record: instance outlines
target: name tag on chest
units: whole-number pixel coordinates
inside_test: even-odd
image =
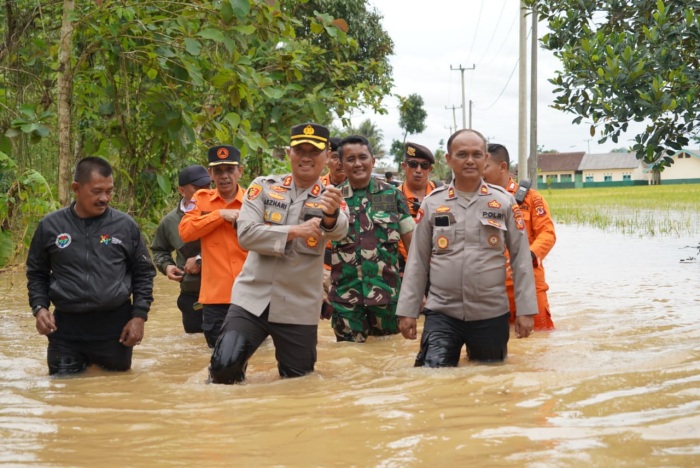
[[[381,211],[390,212],[394,213],[398,211],[397,208],[396,197],[392,194],[374,194],[370,196],[370,201],[373,211]]]

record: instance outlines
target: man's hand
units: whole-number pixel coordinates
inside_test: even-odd
[[[323,213],[333,215],[335,212],[341,205],[344,199],[343,198],[340,190],[333,186],[329,184],[325,189],[321,197],[321,203],[324,207],[322,209]]]
[[[188,274],[196,275],[200,274],[201,270],[201,267],[197,264],[196,259],[196,257],[191,257],[186,260],[186,262],[184,266],[184,272]]]
[[[231,222],[234,227],[237,220],[239,216],[240,210],[236,209],[220,209],[219,211],[222,218],[226,221]]]
[[[144,334],[144,319],[139,317],[133,317],[124,327],[120,337],[119,342],[126,346],[132,347],[140,344]]]
[[[307,239],[313,237],[318,240],[322,239],[323,234],[319,226],[321,221],[321,218],[314,217],[298,225],[292,225],[289,230],[287,239],[290,241],[299,237]]]
[[[525,315],[521,316],[516,316],[515,324],[514,325],[515,333],[517,338],[526,338],[530,336],[533,330],[534,324],[534,316],[530,315]]]
[[[56,327],[54,315],[46,308],[41,308],[36,316],[36,328],[40,335],[48,335],[56,331]]]
[[[174,281],[181,282],[184,272],[175,265],[170,265],[166,266],[166,274],[167,278]]]
[[[415,318],[409,317],[400,317],[399,324],[399,329],[403,337],[407,339],[414,340],[417,338],[417,322]]]

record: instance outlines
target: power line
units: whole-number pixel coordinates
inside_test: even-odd
[[[483,109],[481,108],[478,110],[487,110],[494,106],[500,99],[507,88],[509,83],[512,78],[517,67],[519,62],[519,59],[517,59],[509,77],[506,83],[496,99],[493,103]],[[528,39],[532,30],[531,28],[527,35]]]
[[[481,20],[481,15],[483,8],[484,0],[482,0],[481,3],[478,16],[477,19],[477,25],[474,32],[474,35],[471,46],[466,63],[468,63],[472,53],[473,52],[475,43],[479,28]]]
[[[498,19],[495,26],[492,30],[492,34],[490,38],[482,56],[477,63],[481,64],[489,50],[493,40],[496,34],[500,30],[498,28],[500,24],[506,4],[509,0],[504,0],[502,7],[500,11]]]

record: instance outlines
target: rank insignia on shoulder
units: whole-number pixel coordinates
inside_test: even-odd
[[[292,183],[293,180],[291,175],[288,176],[284,178],[283,185],[285,187],[290,187]]]
[[[314,196],[318,196],[321,191],[321,187],[319,184],[315,184],[311,191],[311,194]]]
[[[252,201],[258,197],[262,191],[262,187],[260,185],[256,184],[252,184],[248,189],[247,196],[248,200]]]
[[[448,191],[448,198],[454,198],[455,196],[455,191],[453,187],[450,187]]]
[[[488,189],[486,185],[482,185],[480,191],[481,194],[487,194],[489,193]]]

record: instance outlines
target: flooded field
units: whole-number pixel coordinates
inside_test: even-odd
[[[499,365],[474,365],[463,360],[459,368],[430,370],[412,368],[418,343],[403,340],[400,336],[371,340],[363,345],[336,343],[327,321],[320,325],[317,373],[299,380],[279,380],[271,344],[266,342],[250,363],[247,384],[240,386],[205,385],[209,353],[202,336],[185,336],[175,304],[177,286],[158,275],[156,297],[143,344],[135,349],[133,371],[116,375],[92,368],[76,378],[48,378],[45,361],[46,338],[38,336],[27,304],[24,272],[0,273],[0,464],[36,466],[200,466],[505,466],[698,466],[700,455],[700,263],[679,261],[696,254],[699,235],[641,237],[570,225],[557,225],[558,242],[546,262],[555,332],[537,332],[528,340],[510,340],[508,361]]]

